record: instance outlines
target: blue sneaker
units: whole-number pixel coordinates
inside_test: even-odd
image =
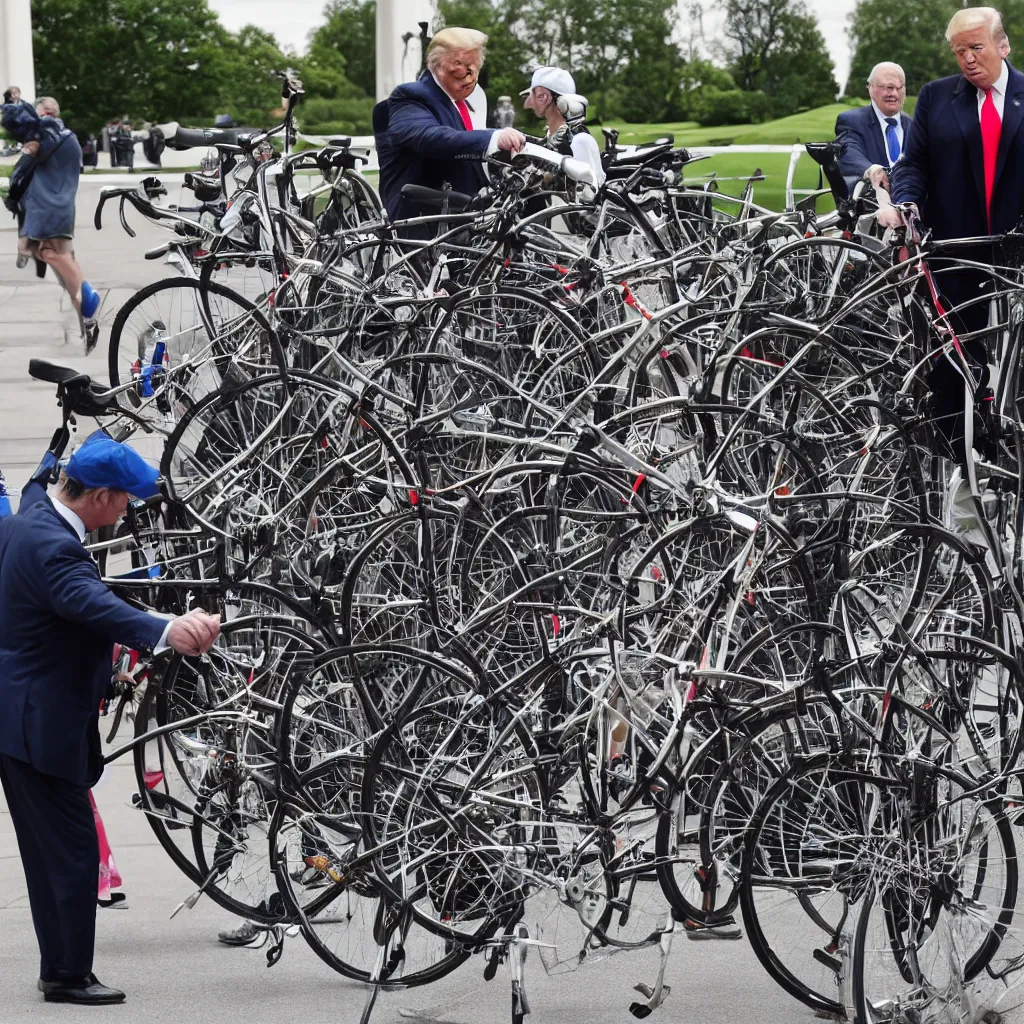
[[[101,303],[101,298],[99,293],[87,282],[83,282],[81,289],[81,311],[84,319],[92,319],[98,311]]]

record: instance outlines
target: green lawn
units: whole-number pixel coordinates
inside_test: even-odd
[[[703,185],[713,174],[718,182],[718,192],[730,195],[740,195],[748,179],[759,168],[766,180],[754,184],[754,202],[761,206],[773,210],[783,210],[785,206],[785,186],[790,157],[786,154],[741,154],[720,155],[688,165],[684,172],[686,184]],[[805,154],[798,163],[794,188],[818,189],[818,166]],[[831,196],[825,196],[818,200],[817,211],[824,212],[835,209]]]
[[[691,122],[659,124],[638,124],[608,121],[604,126],[619,129],[619,144],[640,144],[671,133],[676,145],[687,147],[745,145],[788,145],[833,139],[837,114],[861,104],[834,103],[813,110],[757,125],[740,125],[702,128]],[[785,205],[785,184],[790,159],[789,154],[755,154],[734,153],[721,155],[689,165],[686,172],[687,183],[702,184],[713,174],[718,178],[721,193],[739,194],[750,176],[759,168],[767,180],[755,184],[754,201],[763,207],[782,210]],[[797,165],[795,188],[814,189],[818,187],[818,166],[805,154]],[[819,213],[834,209],[831,197],[827,195],[818,201]],[[912,114],[917,97],[908,97],[905,110]],[[600,139],[600,127],[592,130]]]
[[[833,138],[835,121],[838,114],[862,104],[836,103],[761,124],[738,125],[703,128],[691,122],[681,122],[661,124],[637,124],[609,121],[602,126],[618,129],[620,133],[619,140],[621,144],[634,144],[651,141],[666,134],[673,134],[677,145],[686,146],[720,146],[746,144],[791,144],[814,141],[826,141]],[[908,97],[905,109],[908,114],[912,114],[917,97]],[[600,138],[600,128],[594,128],[594,134]]]

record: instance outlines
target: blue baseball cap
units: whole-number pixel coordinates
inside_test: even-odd
[[[65,467],[65,475],[87,488],[111,488],[125,491],[137,498],[146,499],[158,494],[159,471],[145,461],[136,451],[126,444],[115,441],[100,429],[91,434],[72,456]]]

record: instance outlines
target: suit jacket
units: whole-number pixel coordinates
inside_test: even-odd
[[[835,128],[836,138],[845,144],[845,149],[839,160],[840,171],[851,184],[862,178],[868,167],[877,164],[888,169],[890,163],[883,134],[873,107],[870,103],[865,107],[844,111],[838,115]],[[905,150],[912,120],[908,115],[900,113],[900,122],[904,133],[903,146]]]
[[[930,82],[920,92],[912,126],[901,161],[896,166],[892,183],[892,198],[895,203],[915,202],[937,239],[962,238],[989,234],[986,214],[983,159],[977,89],[960,74]],[[1018,225],[1024,208],[1024,75],[1010,67],[1007,86],[992,203],[992,233],[1004,233]]]
[[[419,81],[398,86],[389,97],[374,108],[373,119],[376,147],[380,166],[379,189],[384,206],[392,220],[439,213],[436,209],[424,208],[401,197],[401,187],[409,182],[440,190],[446,183],[455,191],[474,195],[486,182],[482,162],[492,135],[492,130],[465,130],[457,108],[427,72]]]
[[[117,641],[137,649],[152,649],[160,640],[167,621],[140,611],[116,597],[101,580],[96,564],[80,542],[73,528],[59,515],[41,485],[26,487],[18,514],[0,521],[0,753],[31,764],[39,771],[84,787],[93,785],[103,770],[98,722],[100,704],[110,684],[113,642]]]

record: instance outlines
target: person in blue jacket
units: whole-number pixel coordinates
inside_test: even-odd
[[[0,109],[0,123],[22,144],[23,156],[12,173],[10,186],[29,173],[31,178],[18,204],[18,267],[34,259],[43,274],[49,265],[67,292],[78,316],[86,353],[91,352],[99,337],[99,327],[96,318],[102,297],[85,279],[75,256],[73,242],[76,198],[82,166],[82,151],[76,135],[64,126],[57,101],[50,96],[37,100],[34,114],[24,103],[3,105]]]
[[[18,514],[0,519],[0,778],[19,845],[41,958],[38,986],[46,1001],[97,1005],[124,1001],[124,993],[102,985],[93,972],[99,846],[89,791],[102,771],[98,713],[110,683],[114,641],[145,652],[169,648],[194,657],[210,649],[219,632],[219,618],[199,611],[169,620],[132,607],[108,590],[83,542],[87,532],[115,524],[125,511],[131,494],[143,498],[157,494],[158,473],[130,448],[97,431],[73,454],[52,497],[45,490],[56,459],[50,454],[23,491]]]
[[[392,220],[435,214],[440,211],[402,196],[401,189],[408,183],[436,189],[446,188],[472,195],[487,183],[483,161],[497,151],[516,153],[525,145],[525,135],[513,128],[487,129],[487,101],[477,79],[485,57],[486,35],[475,30],[451,27],[434,34],[427,48],[426,70],[417,81],[397,86],[388,98],[375,106],[372,119],[380,168],[379,189],[385,207]],[[408,233],[428,237],[435,231]]]

